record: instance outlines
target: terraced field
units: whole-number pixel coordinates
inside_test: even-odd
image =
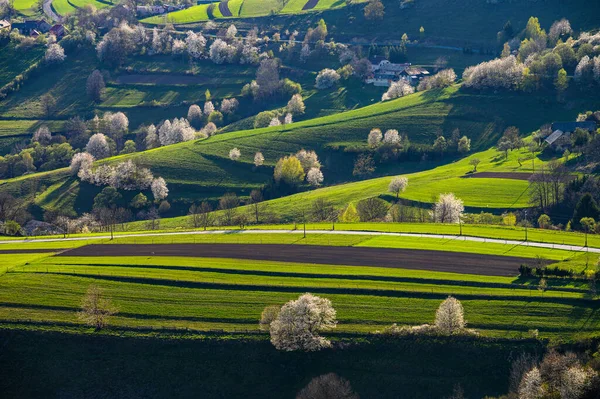
[[[489,336],[517,337],[536,327],[543,336],[584,337],[593,334],[600,322],[596,309],[598,304],[587,299],[587,286],[581,284],[549,279],[549,289],[545,292],[537,291],[537,279],[526,280],[513,277],[479,276],[475,267],[473,275],[370,266],[347,266],[339,258],[336,265],[311,263],[310,258],[290,262],[243,259],[238,259],[233,245],[228,258],[157,256],[95,256],[83,246],[70,256],[54,256],[50,254],[17,255],[0,279],[0,319],[13,323],[24,323],[43,328],[42,323],[77,327],[76,312],[83,294],[89,284],[99,284],[121,310],[112,322],[118,328],[147,327],[240,330],[256,331],[258,317],[265,305],[282,303],[308,290],[331,299],[338,313],[340,332],[371,332],[394,323],[415,325],[430,322],[440,301],[450,293],[463,301],[470,326]],[[305,241],[297,235],[277,235],[278,242],[327,245],[348,246],[402,246],[400,239],[377,244],[377,238],[366,236],[331,237],[328,243],[321,237],[308,237]],[[220,235],[170,237],[177,243],[192,239],[207,242],[234,242],[241,239],[265,243],[277,237],[255,234],[242,237],[228,234]],[[144,238],[124,237],[113,242],[130,244],[134,249]],[[27,244],[3,244],[0,249],[27,248]],[[564,251],[546,250],[548,257],[565,257]],[[167,243],[169,237],[146,237]],[[488,251],[493,245],[480,245],[480,250]],[[488,266],[482,257],[481,268]]]
[[[93,5],[96,9],[100,9],[108,7],[111,7],[116,4],[110,1],[98,0],[52,0],[52,6],[56,13],[62,16],[73,12],[77,9],[82,7],[88,4]]]

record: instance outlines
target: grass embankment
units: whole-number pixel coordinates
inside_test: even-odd
[[[106,1],[102,0],[53,0],[52,5],[55,12],[61,16],[64,16],[73,12],[79,8],[89,4],[94,6],[96,9],[100,9],[108,7],[112,7],[115,3],[107,0]]]

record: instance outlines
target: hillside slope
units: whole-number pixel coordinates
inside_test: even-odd
[[[189,202],[206,199],[213,200],[230,190],[242,196],[270,181],[273,167],[279,157],[305,148],[316,150],[322,162],[327,185],[355,180],[351,173],[355,154],[344,149],[366,146],[366,138],[370,129],[378,127],[383,130],[394,128],[407,135],[413,143],[431,143],[439,133],[448,135],[456,128],[472,139],[472,151],[484,150],[493,145],[507,126],[515,125],[525,132],[536,130],[541,124],[555,120],[572,120],[581,109],[599,108],[599,101],[574,96],[568,108],[543,95],[522,95],[518,93],[492,94],[467,93],[455,86],[443,91],[423,92],[399,99],[343,113],[283,126],[220,134],[205,140],[199,140],[109,159],[108,162],[130,159],[151,168],[155,175],[163,176],[169,184],[171,205],[181,206],[180,211],[188,208]],[[70,209],[78,212],[89,211],[94,197],[100,188],[86,185],[86,190],[79,190],[80,183],[64,170],[25,176],[3,182],[0,189],[20,195],[31,191],[27,187],[35,187],[41,192],[36,199],[39,205],[47,209]],[[377,171],[379,175],[412,172],[429,168],[435,165],[427,163],[394,163]],[[255,171],[252,164],[255,151],[263,151],[266,165]],[[231,161],[227,155],[234,146],[241,150],[242,156],[239,161]]]

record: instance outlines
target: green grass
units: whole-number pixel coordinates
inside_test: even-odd
[[[14,322],[25,320],[31,322],[78,323],[74,316],[86,287],[92,283],[101,285],[121,311],[112,321],[117,328],[151,326],[233,330],[238,329],[256,330],[258,317],[264,305],[282,303],[306,291],[316,292],[331,299],[338,313],[340,332],[367,332],[382,328],[394,322],[402,324],[421,324],[432,320],[437,306],[445,295],[453,294],[462,299],[470,325],[491,336],[516,336],[537,327],[542,335],[569,338],[588,336],[596,332],[600,321],[595,311],[595,306],[583,300],[585,291],[555,291],[552,287],[544,294],[525,286],[513,286],[510,279],[458,275],[372,268],[350,268],[269,262],[259,262],[219,259],[139,258],[53,258],[10,270],[0,281],[0,318]]]
[[[238,17],[244,0],[229,0],[228,3],[228,7],[233,16],[234,17]]]
[[[115,4],[109,1],[93,0],[53,0],[52,5],[56,13],[62,16],[73,12],[77,9],[82,7],[88,4],[93,5],[96,9],[100,9],[113,6]]]
[[[579,110],[599,108],[592,99],[574,95],[573,101],[582,103],[568,110],[560,104],[541,100],[542,95],[525,96],[514,94],[474,94],[461,91],[456,86],[442,91],[422,92],[403,98],[350,111],[273,128],[257,129],[220,134],[209,139],[178,144],[114,159],[133,159],[152,168],[154,173],[164,177],[169,184],[171,205],[180,206],[179,212],[187,211],[190,201],[217,198],[229,190],[245,196],[271,179],[273,166],[278,158],[303,148],[315,149],[322,160],[327,160],[323,171],[328,185],[355,179],[351,175],[354,156],[342,150],[348,146],[366,146],[366,138],[371,127],[379,127],[383,130],[394,128],[407,135],[413,143],[431,143],[438,133],[448,134],[456,128],[472,139],[473,152],[487,148],[494,143],[507,126],[516,125],[524,132],[534,131],[552,115],[554,119],[573,119]],[[402,195],[407,200],[429,203],[436,194],[448,191],[454,192],[465,201],[465,205],[479,209],[502,210],[527,206],[528,201],[524,193],[528,183],[517,180],[489,179],[479,180],[461,178],[470,168],[467,158],[444,166],[434,167],[452,160],[446,159],[432,163],[398,163],[382,167],[377,171],[377,175],[409,174],[409,189]],[[385,193],[390,178],[381,178],[326,188],[273,201],[273,211],[289,218],[292,204],[299,200],[302,207],[308,207],[314,198],[325,196],[339,206],[345,206],[348,202]],[[473,155],[482,159],[479,171],[529,171],[530,166],[527,162],[520,168],[516,162],[519,155],[513,151],[506,162],[493,150]],[[86,209],[93,202],[87,187],[71,204],[61,203],[62,209]],[[65,180],[64,172],[52,172],[41,179],[47,187]],[[262,151],[266,159],[264,166],[255,171],[251,168],[255,151]],[[11,180],[6,189],[16,192],[23,181],[39,175]],[[239,162],[228,160],[228,152],[234,147],[240,148],[242,156]],[[11,101],[15,107],[24,107],[28,101],[17,103],[21,90]],[[523,113],[523,108],[529,110],[526,118]],[[52,203],[48,203],[47,209],[52,209]],[[479,190],[484,184],[487,190]]]
[[[16,0],[11,4],[17,12],[27,17],[32,16],[38,14],[38,10],[36,6],[38,2],[35,0]]]
[[[171,23],[184,24],[194,22],[206,21],[209,19],[208,12],[207,13],[209,4],[201,4],[182,10],[173,12],[168,14],[155,16],[144,19],[140,22],[151,24],[160,24]],[[214,3],[214,4],[218,7],[218,3]]]
[[[43,46],[36,46],[26,49],[18,49],[11,43],[0,47],[0,88],[13,80],[17,76],[27,69],[33,63],[41,59],[44,53],[44,49]]]

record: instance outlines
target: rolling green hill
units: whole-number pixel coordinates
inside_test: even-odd
[[[543,95],[499,94],[483,94],[467,93],[455,86],[443,91],[422,92],[403,98],[342,113],[283,126],[220,134],[209,139],[184,143],[114,158],[107,162],[129,159],[150,167],[155,174],[164,177],[170,186],[170,202],[186,210],[190,201],[217,198],[226,192],[233,191],[242,196],[270,181],[273,167],[279,157],[303,148],[316,150],[323,164],[327,184],[340,183],[354,179],[351,174],[354,155],[343,150],[349,147],[365,146],[367,133],[374,127],[385,129],[395,128],[408,135],[412,143],[431,143],[438,133],[448,134],[455,128],[471,138],[473,151],[486,149],[493,145],[507,126],[514,125],[526,133],[535,130],[543,123],[559,119],[572,120],[581,109],[598,108],[590,99],[573,96],[572,109],[568,109]],[[461,167],[451,174],[456,180],[446,180],[433,191],[434,174],[445,180],[449,176],[436,170],[415,176],[412,187],[405,194],[409,200],[429,202],[441,190],[458,192],[469,206],[496,208],[523,207],[527,201],[521,196],[527,184],[522,181],[498,179],[492,183],[498,189],[482,196],[479,183],[459,178],[468,170],[467,161],[461,161]],[[88,211],[99,187],[88,186],[82,191],[77,180],[68,176],[66,169],[52,172],[25,176],[3,182],[2,190],[22,194],[23,186],[37,180],[40,187],[47,189],[37,196],[37,203],[44,208],[82,211]],[[417,163],[393,164],[377,171],[380,176],[429,169],[437,164],[426,162]],[[253,156],[256,151],[262,151],[265,157],[265,166],[253,171]],[[375,180],[358,184],[373,185],[376,194],[385,190],[386,182]],[[240,161],[231,161],[228,157],[229,150],[238,147],[242,154]],[[458,181],[464,192],[453,186]],[[488,153],[488,158],[494,158],[493,153]]]

